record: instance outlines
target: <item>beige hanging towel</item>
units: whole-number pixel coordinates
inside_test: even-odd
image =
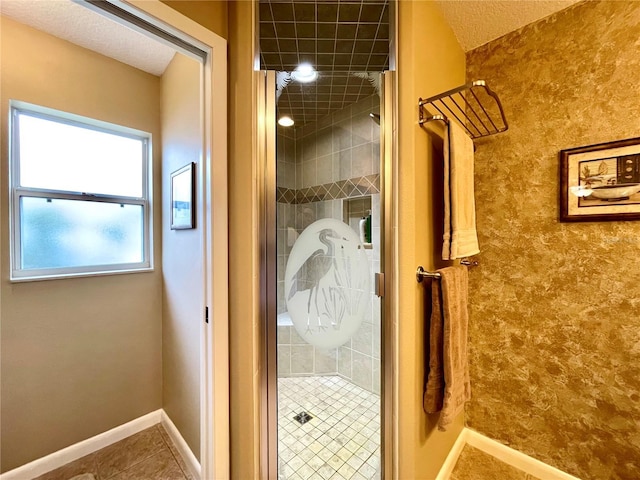
[[[474,191],[474,157],[473,142],[460,125],[454,121],[449,121],[445,130],[444,153],[444,228],[442,257],[445,261],[472,256],[480,252],[477,236]]]
[[[432,314],[430,328],[430,347],[429,370],[423,400],[424,409],[428,413],[440,412],[437,429],[444,431],[464,409],[464,405],[471,397],[467,351],[468,319],[467,301],[468,297],[468,272],[466,267],[455,266],[438,270],[441,276],[440,280],[432,280]]]

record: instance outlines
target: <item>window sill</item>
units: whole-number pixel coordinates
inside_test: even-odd
[[[53,280],[59,280],[77,278],[99,277],[106,276],[130,274],[143,273],[149,273],[155,271],[154,267],[149,267],[113,270],[84,272],[45,274],[15,277],[11,276],[9,280],[12,283],[20,283]]]

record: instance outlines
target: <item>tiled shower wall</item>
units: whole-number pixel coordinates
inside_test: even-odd
[[[372,248],[366,250],[372,275],[370,307],[358,332],[343,346],[332,349],[320,349],[306,343],[291,326],[278,326],[278,376],[292,376],[337,374],[372,392],[379,392],[380,362],[380,314],[379,299],[373,295],[373,273],[380,270],[380,197],[379,193],[380,135],[379,126],[368,114],[379,114],[379,97],[374,95],[314,123],[292,130],[278,127],[277,183],[278,189],[278,226],[277,237],[278,259],[278,313],[286,312],[284,274],[289,253],[296,238],[308,225],[321,218],[343,219],[343,201],[348,199],[371,196],[372,218]]]

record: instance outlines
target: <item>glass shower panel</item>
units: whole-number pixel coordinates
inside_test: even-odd
[[[278,101],[278,116],[286,114],[296,121],[294,127],[277,127],[277,302],[278,478],[352,478],[356,472],[366,479],[381,478],[381,323],[380,300],[373,292],[374,274],[380,271],[380,98],[375,89],[337,105],[324,104],[320,93],[323,80],[349,89],[349,74],[335,74],[330,78],[325,74],[316,87],[315,104],[298,112],[292,103]],[[363,76],[355,77],[362,84]]]

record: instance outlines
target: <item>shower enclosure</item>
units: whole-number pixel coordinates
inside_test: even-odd
[[[290,479],[324,478],[365,479],[382,478],[383,466],[383,328],[381,300],[376,291],[382,269],[382,189],[381,74],[321,73],[313,86],[293,85],[309,97],[318,99],[324,85],[340,86],[345,92],[356,92],[339,106],[324,108],[320,100],[297,116],[296,125],[275,128],[276,117],[293,109],[281,106],[281,92],[276,91],[277,72],[267,72],[265,92],[266,145],[271,141],[271,154],[265,157],[265,215],[267,231],[265,283],[269,286],[265,293],[268,378],[267,384],[270,425],[269,478]]]

